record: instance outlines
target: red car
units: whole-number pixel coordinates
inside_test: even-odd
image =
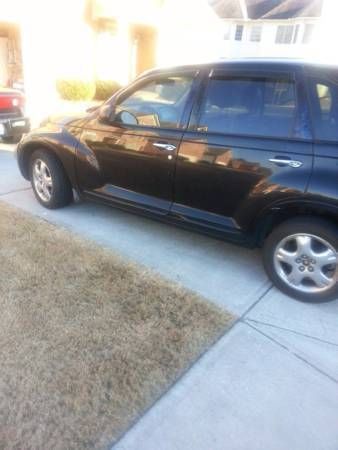
[[[0,88],[0,138],[5,141],[13,142],[17,142],[21,139],[22,135],[30,130],[30,123],[28,118],[24,115],[25,97],[21,91],[12,89],[4,88]]]

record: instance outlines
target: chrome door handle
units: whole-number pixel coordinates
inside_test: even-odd
[[[281,158],[270,158],[269,161],[278,165],[286,165],[293,168],[298,168],[302,166],[303,164],[303,162],[296,160],[287,159]]]
[[[176,150],[176,146],[171,144],[158,142],[159,143],[154,143],[153,146],[158,148],[162,150],[165,150],[171,152]]]

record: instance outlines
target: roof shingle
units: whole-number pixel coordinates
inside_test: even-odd
[[[220,18],[227,18],[231,19],[236,18],[243,18],[243,16],[239,0],[208,0],[209,3]]]
[[[281,4],[272,9],[262,17],[264,18],[273,19],[286,19],[298,17],[318,17],[321,13],[322,6],[323,0],[284,0]]]
[[[287,19],[301,17],[316,17],[320,16],[323,4],[323,0],[243,0],[246,4],[249,19]],[[220,18],[243,18],[243,14],[241,8],[239,0],[208,0],[210,4]]]

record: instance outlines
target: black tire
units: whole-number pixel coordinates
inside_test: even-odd
[[[298,300],[309,302],[323,302],[338,299],[338,268],[336,262],[336,270],[332,278],[333,285],[326,289],[318,292],[303,292],[289,285],[278,273],[274,263],[274,258],[275,252],[279,244],[287,237],[297,234],[308,234],[319,238],[327,242],[338,253],[338,227],[329,221],[311,216],[303,217],[287,220],[275,228],[267,238],[264,244],[263,255],[263,261],[266,272],[274,285],[286,294]],[[310,270],[309,266],[305,266],[305,273]],[[300,269],[302,261],[298,267],[298,270],[304,270],[304,266]],[[303,282],[311,284],[311,281],[307,280],[301,282]],[[313,263],[319,264],[314,258]],[[331,264],[331,270],[334,264]],[[308,260],[304,261],[309,264]]]
[[[55,209],[64,207],[70,204],[73,200],[73,193],[71,184],[59,159],[53,154],[42,149],[40,150],[36,150],[32,155],[30,161],[30,178],[32,187],[35,195],[40,204],[49,209]],[[35,164],[38,160],[42,161],[47,166],[52,182],[52,186],[50,190],[50,198],[48,201],[43,199],[36,188],[33,177],[33,169]]]

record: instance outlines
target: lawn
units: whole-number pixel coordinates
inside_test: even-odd
[[[66,231],[0,203],[0,362],[0,449],[65,449],[107,449],[148,408],[155,402],[190,365],[224,333],[234,319],[231,315],[179,286],[164,280],[154,273],[125,261],[113,253],[86,241]]]

